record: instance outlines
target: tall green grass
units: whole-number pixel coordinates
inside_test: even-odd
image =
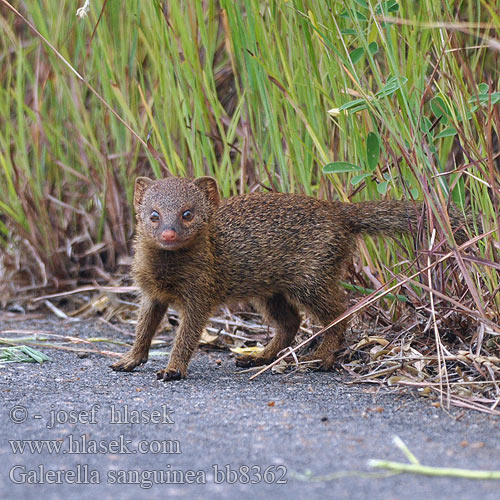
[[[348,201],[385,198],[425,199],[437,235],[431,256],[420,256],[423,264],[443,251],[440,241],[454,244],[445,209],[450,200],[481,219],[484,231],[495,231],[478,242],[474,259],[453,257],[420,279],[423,284],[471,306],[481,318],[499,320],[499,168],[497,136],[500,124],[499,46],[500,32],[499,4],[494,0],[466,2],[424,0],[416,2],[390,0],[316,1],[311,0],[190,2],[92,1],[89,18],[77,20],[75,3],[64,0],[36,0],[19,4],[23,14],[160,157],[144,147],[52,51],[3,5],[0,12],[0,244],[4,250],[3,264],[11,294],[22,286],[60,288],[94,280],[107,281],[122,257],[129,254],[133,223],[130,203],[135,175],[216,176],[224,197],[254,189],[274,189]],[[362,263],[355,268],[360,286],[371,287],[406,269],[417,254],[413,240],[406,238],[396,244],[367,239],[361,246]],[[414,286],[410,291],[427,308],[428,291]],[[483,231],[474,223],[470,224],[470,237]]]

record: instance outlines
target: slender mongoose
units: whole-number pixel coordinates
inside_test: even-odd
[[[262,352],[256,355],[240,357],[237,362],[241,365],[259,365],[268,363],[293,342],[300,325],[299,309],[305,309],[323,325],[327,325],[346,309],[346,298],[340,284],[356,246],[356,239],[361,233],[393,235],[417,229],[422,203],[407,201],[384,201],[349,203],[325,201],[302,195],[275,193],[257,193],[232,197],[221,200],[216,181],[208,176],[196,179],[174,178],[155,180],[139,176],[135,181],[134,202],[137,224],[132,275],[141,292],[141,302],[134,346],[112,368],[119,371],[130,371],[147,360],[152,339],[170,303],[179,309],[182,317],[167,367],[158,373],[158,378],[166,381],[185,377],[189,362],[211,313],[222,303],[251,300],[275,329],[275,335]],[[327,370],[332,367],[336,350],[340,347],[345,327],[345,321],[325,331],[321,344],[309,358],[321,360],[321,368]],[[457,242],[467,241],[467,236],[463,229],[464,217],[455,207],[450,212],[450,220]]]

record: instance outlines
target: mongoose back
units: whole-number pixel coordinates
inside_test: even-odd
[[[137,222],[132,275],[141,292],[141,301],[134,345],[112,368],[119,371],[130,371],[147,360],[152,338],[169,305],[175,306],[182,314],[167,368],[158,372],[158,378],[166,381],[185,377],[190,359],[198,344],[202,331],[214,309],[221,304],[236,301],[249,300],[258,307],[275,330],[275,335],[262,352],[257,355],[239,357],[236,362],[241,366],[266,364],[292,343],[300,325],[299,309],[305,309],[325,326],[346,309],[346,298],[340,284],[356,246],[357,236],[363,233],[392,235],[417,229],[422,204],[404,201],[382,201],[351,204],[318,200],[304,195],[273,193],[257,193],[220,199],[216,181],[208,176],[196,179],[172,178],[157,180],[140,177],[135,182],[134,200]],[[342,341],[345,323],[341,323],[326,331],[319,346],[309,359],[320,360],[320,368],[330,370]],[[462,215],[455,208],[449,213],[457,242],[467,241]]]

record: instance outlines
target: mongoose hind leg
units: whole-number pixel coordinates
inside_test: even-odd
[[[237,366],[241,367],[260,366],[271,362],[277,355],[282,350],[291,345],[300,326],[300,317],[297,309],[287,299],[284,295],[277,293],[264,301],[263,306],[265,316],[271,325],[276,326],[276,332],[274,336],[262,352],[256,355],[246,355],[238,356],[236,360]]]
[[[167,304],[162,303],[145,296],[144,296],[141,303],[136,331],[136,337],[132,348],[118,361],[110,367],[116,371],[131,371],[136,367],[144,363],[148,360],[148,354],[152,339],[167,309]]]
[[[343,321],[324,332],[322,340],[320,344],[313,353],[300,358],[300,361],[317,361],[317,366],[320,370],[327,371],[331,370],[335,359],[335,353],[341,346],[344,339],[344,333],[347,322]],[[325,297],[317,297],[316,300],[308,301],[307,307],[323,326],[327,325],[346,310],[344,299],[341,293],[331,296],[332,300],[325,300]]]

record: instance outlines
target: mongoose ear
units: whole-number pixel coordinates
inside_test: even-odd
[[[205,193],[213,207],[217,208],[220,202],[220,197],[218,189],[217,181],[211,177],[206,176],[198,178],[193,181],[194,184]]]
[[[155,182],[151,179],[146,177],[139,177],[135,179],[134,196],[134,208],[137,213],[139,207],[142,202],[144,195],[148,188]]]

